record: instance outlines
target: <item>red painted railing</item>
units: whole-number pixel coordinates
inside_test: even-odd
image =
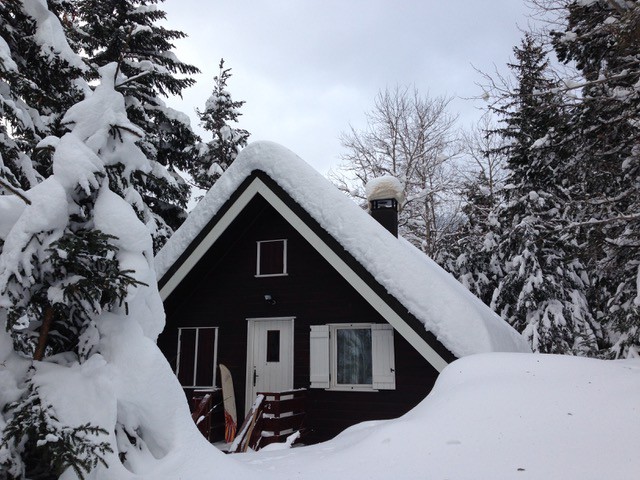
[[[298,432],[303,433],[306,414],[306,389],[298,389],[282,392],[260,392],[244,421],[235,440],[229,449],[230,453],[246,452],[249,448],[256,450],[270,444],[286,441],[288,437]]]

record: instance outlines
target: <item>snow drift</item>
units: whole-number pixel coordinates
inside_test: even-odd
[[[430,395],[415,408],[399,419],[359,424],[347,430],[329,442],[304,448],[272,452],[259,452],[241,456],[242,461],[260,471],[275,471],[281,479],[310,480],[364,478],[371,480],[404,479],[509,480],[629,480],[637,477],[640,464],[637,453],[640,449],[640,360],[609,361],[554,355],[512,354],[485,354],[467,357],[451,364],[443,371]]]

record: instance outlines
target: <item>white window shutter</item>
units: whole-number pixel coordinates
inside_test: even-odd
[[[318,325],[316,326],[311,326],[310,339],[310,388],[330,388],[329,367],[329,325]]]
[[[373,388],[381,390],[392,390],[396,389],[395,380],[394,332],[392,326],[387,324],[372,324],[372,358]]]

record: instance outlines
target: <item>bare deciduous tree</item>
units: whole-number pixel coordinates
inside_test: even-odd
[[[455,161],[458,144],[454,130],[455,117],[446,111],[451,98],[440,97],[434,98],[421,95],[416,88],[396,86],[379,92],[375,99],[373,109],[366,114],[367,126],[362,131],[352,128],[341,136],[342,146],[346,149],[339,170],[330,173],[330,178],[343,191],[366,204],[364,189],[367,182],[382,175],[393,175],[401,181],[404,187],[405,201],[400,205],[399,230],[409,241],[434,257],[447,235],[454,230],[457,223],[458,203],[457,191],[458,177]]]
[[[461,146],[464,162],[464,185],[476,184],[485,191],[492,206],[495,202],[496,191],[504,182],[506,175],[505,169],[506,157],[502,147],[505,141],[497,133],[497,128],[490,114],[486,113],[470,130],[461,132]]]

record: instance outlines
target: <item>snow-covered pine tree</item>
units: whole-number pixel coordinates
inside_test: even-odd
[[[493,293],[503,275],[502,266],[498,256],[497,237],[499,225],[495,217],[495,210],[499,201],[503,185],[505,156],[499,148],[501,138],[493,132],[495,127],[486,115],[471,132],[463,135],[464,147],[464,154],[470,163],[469,173],[463,187],[462,195],[464,203],[462,209],[463,217],[456,233],[457,240],[444,249],[436,261],[454,276],[487,305],[490,305]]]
[[[189,119],[186,115],[167,106],[162,97],[181,94],[183,90],[193,84],[194,80],[187,76],[200,72],[196,67],[182,62],[173,53],[174,41],[187,36],[182,32],[161,27],[158,23],[167,16],[158,6],[163,0],[76,0],[77,13],[74,28],[69,30],[73,39],[87,54],[89,64],[96,68],[116,61],[118,68],[129,80],[118,88],[125,96],[129,120],[146,133],[139,145],[153,166],[152,170],[134,179],[136,188],[141,193],[145,208],[141,210],[141,205],[134,205],[154,236],[154,246],[157,251],[186,217],[186,207],[191,189],[178,171],[190,171],[194,148],[198,139],[191,129]]]
[[[508,175],[503,201],[495,210],[501,233],[498,242],[499,255],[503,263],[504,275],[492,298],[492,306],[499,314],[527,337],[534,351],[552,353],[590,354],[597,349],[597,332],[586,296],[588,278],[578,256],[578,246],[570,231],[562,234],[557,233],[567,222],[565,209],[571,200],[568,196],[571,179],[566,177],[566,164],[572,152],[564,129],[567,123],[565,99],[555,93],[556,83],[549,78],[547,53],[528,33],[519,47],[514,48],[515,63],[509,65],[513,72],[516,83],[515,91],[494,108],[502,117],[503,125],[497,132],[508,142],[501,149],[507,156]]]
[[[144,133],[127,119],[123,97],[115,91],[116,79],[122,81],[113,63],[101,69],[101,84],[83,101],[71,107],[61,121],[71,130],[60,138],[45,138],[46,145],[54,147],[52,175],[25,193],[25,205],[18,209],[15,221],[6,232],[4,247],[0,257],[0,320],[12,339],[13,349],[7,348],[4,331],[0,336],[0,354],[6,371],[16,374],[16,387],[1,398],[10,404],[3,405],[2,438],[0,445],[0,465],[9,478],[56,478],[70,468],[81,478],[116,450],[111,437],[116,425],[96,423],[90,415],[79,414],[65,405],[75,402],[58,382],[76,376],[82,381],[82,369],[91,362],[96,366],[105,362],[99,353],[105,315],[125,318],[130,310],[141,316],[140,307],[128,306],[148,282],[156,296],[152,263],[151,239],[129,205],[109,189],[106,167],[119,165],[118,171],[150,170],[151,166],[135,143]],[[149,309],[155,302],[145,302],[143,308]],[[150,335],[157,335],[159,328],[155,327]],[[161,309],[154,313],[162,318]]]
[[[585,240],[584,256],[596,282],[591,296],[613,344],[608,353],[614,357],[623,357],[640,350],[640,58],[640,3],[636,1],[593,0],[588,2],[572,2],[567,7],[567,26],[564,32],[554,32],[554,46],[560,60],[575,65],[583,77],[580,100],[572,122],[579,145],[575,157],[575,175],[581,177],[576,194],[575,222]]]
[[[485,303],[490,306],[493,293],[502,275],[502,266],[497,256],[496,241],[496,229],[497,223],[492,213],[492,198],[485,189],[486,179],[481,172],[476,179],[465,184],[462,194],[465,202],[461,210],[464,216],[450,244],[441,250],[435,259],[437,263],[454,276],[468,289]]]
[[[16,91],[21,78],[18,66],[12,57],[10,44],[15,44],[14,29],[8,22],[12,17],[9,13],[10,4],[0,4],[0,116],[3,120],[0,125],[0,193],[6,193],[9,188],[26,188],[37,183],[36,173],[33,169],[30,159],[23,152],[29,148],[29,140],[33,141],[35,133],[28,111],[28,107],[21,102]],[[9,39],[10,43],[5,40],[5,37]],[[12,135],[8,134],[12,130]]]
[[[31,188],[51,172],[51,156],[45,151],[35,154],[34,149],[37,143],[48,135],[60,135],[63,130],[60,121],[63,114],[68,108],[82,98],[85,83],[79,80],[86,69],[85,65],[69,46],[62,27],[55,14],[47,8],[47,3],[41,0],[7,0],[0,3],[0,116],[3,121],[0,127],[0,174],[4,180],[21,189]]]
[[[231,69],[224,66],[224,59],[220,59],[219,74],[214,77],[214,90],[206,102],[204,111],[197,111],[202,127],[213,135],[212,140],[206,143],[201,143],[198,147],[197,161],[190,171],[194,182],[198,188],[208,190],[235,159],[240,150],[247,144],[247,140],[250,134],[246,130],[232,127],[231,122],[236,123],[241,114],[239,110],[245,102],[232,100],[231,95],[227,88],[227,83],[231,75]]]

